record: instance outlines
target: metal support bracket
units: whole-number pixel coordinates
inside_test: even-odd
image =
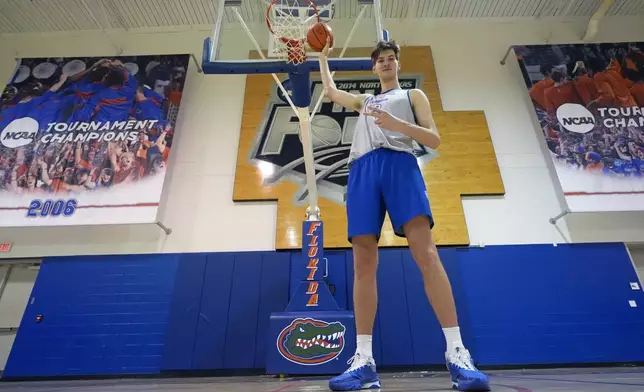
[[[81,0],[81,4],[82,4],[85,10],[89,15],[98,28],[102,31],[104,35],[116,51],[116,56],[120,56],[123,52],[123,48],[116,44],[112,38],[111,38],[106,29],[98,20],[88,5],[85,0]],[[120,16],[117,9],[117,16]],[[105,10],[104,10],[102,6],[103,12],[105,15]],[[126,32],[129,29],[125,28]],[[122,23],[122,17],[121,20]]]
[[[10,278],[11,272],[12,274],[13,266],[9,265],[5,274],[0,282],[0,299],[1,299],[4,293],[6,287]]]
[[[561,213],[554,217],[549,219],[549,222],[554,225],[557,221],[565,216],[571,212],[569,210],[565,210],[561,212]]]
[[[500,62],[501,65],[505,65],[508,57],[513,48],[513,46],[509,46],[503,58]]]
[[[581,39],[586,42],[593,40],[597,34],[599,30],[599,25],[601,21],[615,2],[615,0],[603,0],[593,14],[589,21],[584,35]]]
[[[210,53],[210,61],[214,61],[218,58],[219,46],[219,42],[221,31],[223,25],[225,8],[228,7],[236,7],[241,6],[241,1],[225,0],[219,0],[217,8],[217,13],[213,32]]]
[[[191,53],[190,56],[194,62],[196,67],[197,67],[197,71],[202,74],[203,74],[203,69],[196,56],[194,53]]]
[[[157,225],[164,231],[166,235],[170,235],[172,233],[172,229],[166,226],[161,222],[160,221],[156,221],[156,225]]]

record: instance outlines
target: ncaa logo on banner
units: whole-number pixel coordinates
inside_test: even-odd
[[[311,366],[324,364],[338,357],[342,352],[345,345],[345,341],[344,337],[346,330],[345,326],[339,322],[334,322],[330,323],[323,321],[310,318],[300,318],[293,320],[291,324],[282,330],[277,339],[277,349],[282,356],[289,361],[299,365]]]
[[[583,134],[587,133],[594,129],[596,121],[592,113],[585,107],[579,104],[566,103],[560,106],[557,110],[556,115],[559,123],[567,130],[571,132]]]
[[[13,149],[27,145],[33,142],[38,130],[39,125],[37,121],[32,118],[25,117],[23,118],[17,119],[8,124],[0,134],[0,143],[5,147]]]
[[[300,131],[299,120],[278,87],[274,86],[258,128],[248,159],[261,170],[264,178],[264,185],[273,186],[285,179],[299,185],[294,198],[294,205],[304,205],[307,194],[304,160]],[[347,166],[355,127],[359,117],[359,113],[344,108],[324,98],[318,112],[314,114],[311,124],[311,136],[319,195],[339,204],[343,204],[345,200],[345,190],[348,183],[349,170]],[[380,94],[380,82],[376,77],[339,77],[335,81],[338,89],[356,94]],[[412,89],[422,86],[422,77],[414,75],[402,75],[400,79],[401,89]],[[436,157],[435,153],[414,142],[416,155],[421,165]],[[309,109],[313,108],[323,91],[323,86],[320,80],[313,80],[311,84],[312,100]],[[283,84],[286,90],[290,91],[290,81],[286,80]]]

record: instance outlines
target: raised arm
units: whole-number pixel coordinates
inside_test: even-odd
[[[51,87],[50,90],[52,92],[57,92],[63,85],[68,78],[68,74],[67,76],[64,72],[60,77],[58,82]]]
[[[319,57],[321,78],[323,83],[325,96],[334,102],[344,107],[360,112],[362,109],[366,95],[362,94],[358,95],[337,89],[328,66],[328,57],[330,50],[329,45],[331,40],[327,37],[327,44],[321,53]]]
[[[110,60],[108,59],[101,59],[96,62],[90,67],[85,70],[74,75],[70,75],[70,79],[72,82],[76,82],[81,80],[86,75],[93,70],[101,66],[105,65],[105,66],[109,64]]]
[[[48,166],[46,162],[42,158],[38,158],[38,161],[37,161],[41,168],[41,178],[42,182],[49,186],[53,183],[53,181],[50,177],[48,171]]]

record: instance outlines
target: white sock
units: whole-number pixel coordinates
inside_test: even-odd
[[[450,328],[443,328],[444,333],[446,341],[447,351],[450,352],[454,351],[457,347],[464,348],[461,336],[459,327],[452,327]]]
[[[357,335],[357,353],[367,358],[373,358],[372,349],[372,335]]]

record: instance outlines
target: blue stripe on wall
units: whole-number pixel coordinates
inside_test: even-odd
[[[69,375],[154,374],[167,370],[253,369],[265,366],[266,351],[274,344],[264,338],[270,313],[286,308],[294,269],[292,264],[300,252],[244,252],[200,254],[58,257],[45,259],[32,293],[33,303],[27,306],[3,378]],[[527,365],[536,364],[644,361],[644,292],[629,288],[638,278],[623,244],[578,244],[570,245],[523,245],[439,250],[452,284],[463,337],[479,365]],[[443,365],[445,344],[442,331],[425,296],[420,272],[407,249],[382,249],[378,274],[380,304],[374,327],[374,354],[379,365]],[[352,311],[353,266],[352,251],[329,253],[334,281]],[[629,300],[636,300],[639,307],[629,307]],[[41,323],[34,322],[40,313],[44,317]]]

